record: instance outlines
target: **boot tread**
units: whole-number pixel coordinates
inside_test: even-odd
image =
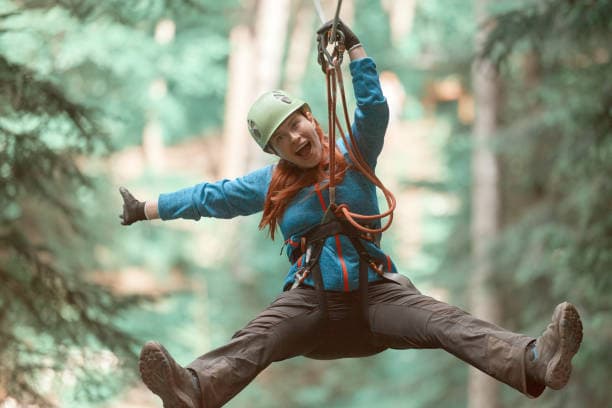
[[[190,397],[179,387],[180,381],[173,369],[174,361],[165,348],[159,343],[150,341],[145,344],[141,351],[139,363],[139,370],[143,381],[148,388],[162,399],[164,408],[197,408],[197,406]]]
[[[545,382],[547,386],[553,389],[560,389],[564,387],[569,380],[572,369],[571,361],[573,356],[577,353],[581,343],[583,335],[583,329],[579,314],[573,305],[566,301],[558,306],[555,312],[556,317],[555,319],[558,323],[559,336],[560,340],[559,346],[547,365]]]

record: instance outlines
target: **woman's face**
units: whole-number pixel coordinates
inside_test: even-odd
[[[277,129],[270,140],[270,144],[276,153],[282,158],[289,161],[297,166],[301,168],[311,168],[317,166],[323,158],[323,151],[321,143],[315,129],[314,120],[311,115],[296,111],[287,118]]]

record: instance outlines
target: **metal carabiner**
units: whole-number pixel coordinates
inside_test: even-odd
[[[330,30],[328,31],[317,35],[318,62],[321,66],[323,73],[327,73],[328,67],[334,66],[334,60],[336,59],[339,66],[342,62],[343,54],[345,50],[344,41],[344,32],[337,30],[336,33],[336,41],[329,41],[327,37],[331,37]],[[327,48],[330,43],[335,44],[331,53],[330,53]]]

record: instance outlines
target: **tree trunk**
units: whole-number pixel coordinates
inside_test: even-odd
[[[254,26],[255,34],[255,46],[256,54],[251,64],[255,63],[254,69],[256,74],[255,83],[255,97],[265,92],[278,88],[280,85],[283,60],[283,52],[286,42],[291,0],[260,0],[257,4]],[[255,143],[249,143],[249,167],[258,167],[265,163],[267,156]]]
[[[252,42],[249,28],[241,25],[233,28],[230,34],[230,46],[231,51],[228,66],[228,84],[225,105],[223,139],[223,151],[220,169],[220,176],[230,178],[240,176],[244,174],[247,168],[247,146],[252,142],[249,138],[246,122],[247,113],[254,96],[252,84],[252,64],[255,59],[252,50]]]
[[[147,121],[143,130],[142,139],[142,144],[145,161],[150,168],[157,172],[162,172],[165,167],[165,149],[162,126],[159,122],[157,112],[150,108],[147,113]],[[176,27],[174,21],[169,19],[162,19],[157,23],[155,31],[155,41],[161,45],[166,45],[170,43],[174,40]],[[165,97],[167,93],[167,82],[165,78],[159,77],[150,84],[149,91],[149,96],[152,101],[157,101]]]
[[[389,16],[390,29],[391,33],[391,39],[394,46],[399,46],[405,39],[407,35],[411,32],[417,5],[417,0],[411,0],[400,1],[394,0],[382,0],[381,4]]]
[[[249,15],[254,15],[255,19],[247,25],[239,25],[233,28],[230,35],[231,49],[228,70],[228,84],[226,97],[223,139],[223,160],[221,160],[220,177],[229,178],[242,176],[250,170],[261,166],[269,158],[251,139],[248,132],[246,119],[250,106],[260,94],[279,87],[283,53],[287,30],[290,4],[290,0],[261,0],[245,2]],[[228,251],[230,271],[238,281],[249,281],[254,278],[248,271],[240,267],[240,258],[231,257]],[[230,223],[219,234],[227,242],[240,242],[234,238],[238,231],[241,220]]]
[[[313,20],[315,13],[313,5],[310,1],[303,0],[298,3],[289,43],[287,59],[285,67],[285,77],[283,87],[285,90],[299,97],[299,86],[310,61],[308,60],[309,56],[314,55],[312,48],[313,46],[315,34],[313,30]]]
[[[499,82],[496,68],[490,61],[476,58],[473,68],[473,82],[475,98],[476,116],[473,130],[475,139],[472,161],[473,188],[472,193],[472,223],[471,228],[472,242],[473,270],[471,278],[471,312],[477,317],[495,323],[499,323],[499,308],[495,294],[495,288],[491,285],[494,272],[491,259],[491,244],[495,241],[498,231],[499,208],[497,159],[491,149],[493,138],[496,131],[499,106]],[[499,384],[491,377],[471,367],[470,371],[468,400],[470,408],[493,408],[499,406]],[[476,17],[480,28],[476,36],[476,50],[480,50],[489,28],[482,24],[487,17],[488,0],[475,0]]]

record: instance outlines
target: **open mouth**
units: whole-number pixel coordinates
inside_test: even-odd
[[[308,157],[310,154],[312,150],[312,145],[309,141],[305,142],[301,145],[298,148],[295,152],[296,156],[303,158]]]

